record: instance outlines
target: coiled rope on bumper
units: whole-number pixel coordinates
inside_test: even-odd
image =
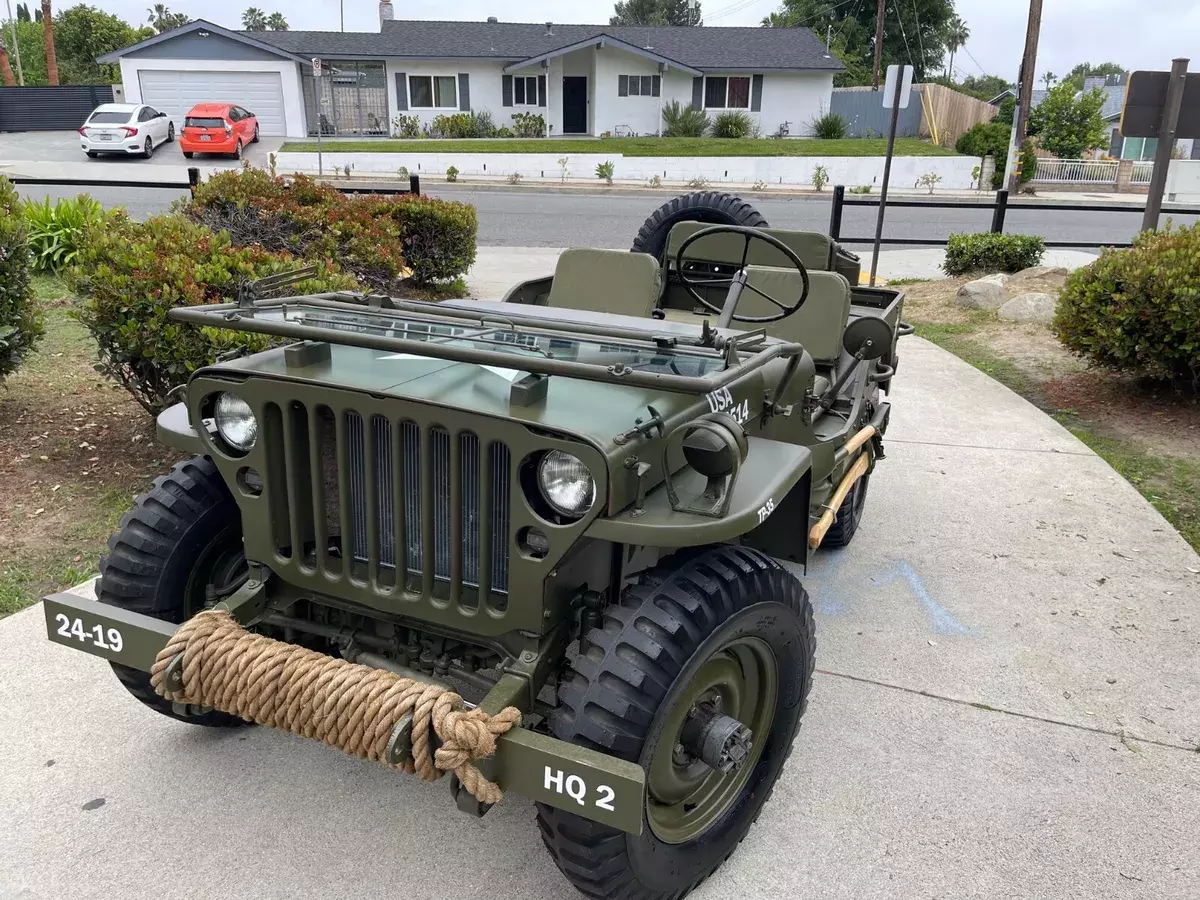
[[[452,770],[467,790],[483,803],[494,804],[502,798],[499,786],[484,777],[472,761],[494,755],[496,738],[520,723],[521,713],[511,706],[492,716],[479,709],[464,711],[462,696],[443,688],[386,671],[352,663],[247,631],[227,611],[205,610],[181,625],[157,656],[150,674],[154,690],[168,700],[214,708],[244,719],[324,742],[353,756],[376,761],[432,782]],[[411,760],[398,767],[386,761],[386,750],[393,728],[407,712],[413,715]],[[182,688],[174,691],[166,684],[166,668],[182,653]],[[443,744],[431,753],[431,727]]]

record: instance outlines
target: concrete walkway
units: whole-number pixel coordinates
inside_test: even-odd
[[[850,549],[820,553],[804,579],[818,611],[818,674],[795,751],[761,819],[732,858],[694,896],[700,900],[754,898],[1098,898],[1191,900],[1200,895],[1200,857],[1195,848],[1200,800],[1199,558],[1131,486],[1071,435],[1010,391],[928,342],[904,339],[885,461],[872,481],[863,527]],[[453,811],[446,784],[427,785],[269,729],[202,731],[154,715],[129,698],[102,661],[47,643],[38,607],[0,621],[0,834],[0,898],[159,900],[164,897],[341,900],[392,892],[413,900],[493,896],[539,900],[576,897],[540,846],[531,803],[511,796],[478,822]]]

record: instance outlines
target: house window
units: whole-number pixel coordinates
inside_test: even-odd
[[[513,82],[513,98],[515,106],[539,106],[538,89],[538,76],[529,76],[527,77],[514,77]]]
[[[457,109],[457,78],[452,76],[411,75],[409,79],[410,107],[416,109]]]
[[[751,80],[750,76],[734,76],[732,77],[705,77],[705,107],[721,109],[750,109]]]
[[[1157,152],[1158,144],[1158,138],[1126,138],[1122,146],[1121,155],[1122,159],[1131,159],[1137,161],[1153,160]]]
[[[618,96],[623,97],[633,96],[656,97],[661,96],[661,76],[639,75],[619,75],[618,80]]]

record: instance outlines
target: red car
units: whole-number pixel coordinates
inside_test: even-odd
[[[226,103],[206,103],[194,106],[185,119],[183,128],[179,136],[179,142],[185,157],[192,158],[196,152],[229,154],[240,160],[245,145],[259,141],[259,127],[256,115],[239,106]]]

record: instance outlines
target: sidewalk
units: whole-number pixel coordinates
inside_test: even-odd
[[[1200,559],[1136,491],[1074,437],[1015,394],[929,342],[904,338],[885,461],[872,479],[862,529],[848,550],[820,552],[802,579],[813,597],[818,619],[818,674],[793,754],[771,800],[738,852],[693,895],[699,900],[1009,898],[1192,900],[1200,895],[1200,856],[1194,851],[1200,778],[1200,672],[1196,665]],[[531,803],[509,796],[478,822],[454,811],[445,782],[432,786],[271,729],[203,731],[156,716],[129,698],[102,661],[46,642],[40,607],[0,620],[0,833],[0,897],[47,898],[342,900],[398,883],[402,896],[422,900],[502,894],[508,900],[576,897],[540,846]],[[526,253],[481,252],[474,284],[511,283],[519,268],[547,262]]]

